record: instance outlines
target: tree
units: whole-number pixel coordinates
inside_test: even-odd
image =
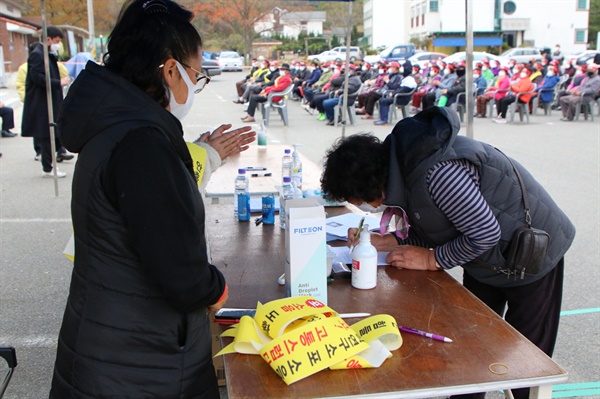
[[[588,40],[589,48],[593,49],[597,48],[597,35],[600,30],[600,0],[591,0],[590,3],[589,15],[588,34]]]
[[[48,24],[57,25],[72,25],[83,29],[88,30],[87,0],[54,0],[45,2],[46,14]],[[107,35],[111,32],[114,25],[123,2],[122,0],[96,0],[93,2],[94,12],[94,29],[96,35],[102,34]],[[37,16],[41,15],[41,2],[38,0],[27,0],[23,2],[26,7],[24,14],[26,16]]]

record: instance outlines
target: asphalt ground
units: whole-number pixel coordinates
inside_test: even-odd
[[[63,162],[59,168],[68,173],[67,178],[58,180],[59,195],[55,196],[54,181],[41,177],[41,164],[33,160],[34,154],[31,138],[0,138],[0,246],[0,346],[9,345],[16,347],[19,365],[5,395],[7,399],[47,398],[49,389],[58,334],[70,282],[71,262],[61,254],[71,234],[70,205],[71,178],[75,162]],[[529,124],[496,124],[487,119],[475,119],[474,124],[474,138],[496,146],[523,164],[544,186],[576,225],[577,235],[573,245],[567,254],[562,316],[554,360],[569,372],[569,383],[555,386],[553,397],[573,397],[600,398],[600,210],[600,116],[594,121],[560,122],[560,112],[554,111],[551,116],[531,115]],[[243,73],[233,72],[217,76],[196,99],[193,109],[185,121],[186,139],[190,140],[222,123],[231,123],[236,127],[240,126],[244,106],[231,103],[236,97],[234,82],[243,78]],[[289,104],[289,126],[285,127],[277,115],[273,113],[268,131],[268,142],[287,144],[300,143],[302,156],[319,164],[326,150],[342,134],[342,126],[331,127],[305,112],[295,101]],[[378,126],[359,118],[355,126],[346,126],[346,135],[362,132],[372,132],[382,139],[390,132],[393,126]],[[21,108],[13,81],[9,81],[9,88],[0,90],[0,100],[15,108],[16,132],[20,132]],[[487,394],[488,399],[504,397],[499,392]],[[3,363],[0,367],[0,379],[6,369]],[[460,269],[451,273],[460,280]]]

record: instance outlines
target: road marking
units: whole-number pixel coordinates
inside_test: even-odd
[[[54,336],[38,335],[40,336],[25,336],[21,337],[13,336],[0,336],[0,344],[7,345],[19,348],[51,348],[57,346],[58,337]]]
[[[560,316],[576,315],[581,314],[585,314],[589,313],[600,312],[600,308],[587,308],[589,309],[584,309],[565,311],[560,312]]]
[[[0,223],[72,223],[72,220],[69,218],[62,219],[44,218],[32,218],[28,219],[24,218],[9,218],[7,219],[0,219]]]

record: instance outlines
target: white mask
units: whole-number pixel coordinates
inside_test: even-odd
[[[307,67],[308,71],[310,72],[314,71],[315,68],[313,67]]]
[[[287,71],[281,70],[280,72],[280,76],[285,76],[287,73]]]
[[[473,78],[476,79],[477,79],[481,76],[478,74],[473,74]]]
[[[527,78],[527,73],[523,72],[521,74],[520,72],[520,77],[524,79],[525,78]]]
[[[450,71],[451,70],[447,68],[444,70],[444,74],[447,75],[451,73]]]
[[[269,68],[271,72],[273,72],[277,69],[275,67],[271,67]]]
[[[384,211],[387,207],[387,206],[382,204],[378,207],[374,207],[366,202],[363,202],[363,203],[357,206],[361,211],[369,213],[379,213]]]
[[[379,69],[379,74],[383,74],[387,71],[386,70],[382,69]]]
[[[50,49],[49,51],[51,54],[58,55],[60,48],[60,44],[56,43],[54,43],[50,45]]]
[[[323,68],[322,71],[324,72],[328,72],[329,70],[329,68]]]
[[[170,102],[169,100],[170,111],[175,117],[181,121],[188,114],[192,107],[194,100],[194,96],[196,87],[195,86],[190,79],[188,74],[180,63],[176,61],[177,68],[183,79],[188,89],[187,98],[185,104],[180,104],[175,100],[175,96],[170,87],[169,86],[169,90]]]
[[[434,76],[435,75],[435,71],[433,70],[432,69],[429,73],[430,76]]]
[[[362,69],[362,71],[367,71],[367,67],[365,66],[363,66]]]
[[[548,71],[547,74],[547,76],[553,76],[556,74],[552,71]]]

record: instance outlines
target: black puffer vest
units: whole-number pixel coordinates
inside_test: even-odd
[[[512,160],[524,180],[531,209],[533,227],[547,231],[550,236],[549,249],[541,272],[534,276],[528,275],[523,279],[513,277],[509,278],[504,274],[483,266],[480,261],[500,269],[504,268],[509,244],[515,229],[526,225],[521,189],[511,164],[505,155],[490,145],[457,135],[460,125],[454,112],[444,108],[432,107],[413,117],[399,122],[385,142],[390,151],[390,174],[385,204],[402,206],[406,210],[415,234],[431,247],[440,246],[456,238],[461,234],[435,204],[430,196],[426,181],[428,170],[438,162],[456,159],[466,159],[476,166],[480,175],[480,191],[500,224],[501,238],[498,244],[485,252],[472,262],[462,265],[468,273],[479,281],[494,286],[503,287],[525,285],[542,278],[553,268],[564,255],[573,241],[575,229],[571,222],[540,184],[517,162]]]

